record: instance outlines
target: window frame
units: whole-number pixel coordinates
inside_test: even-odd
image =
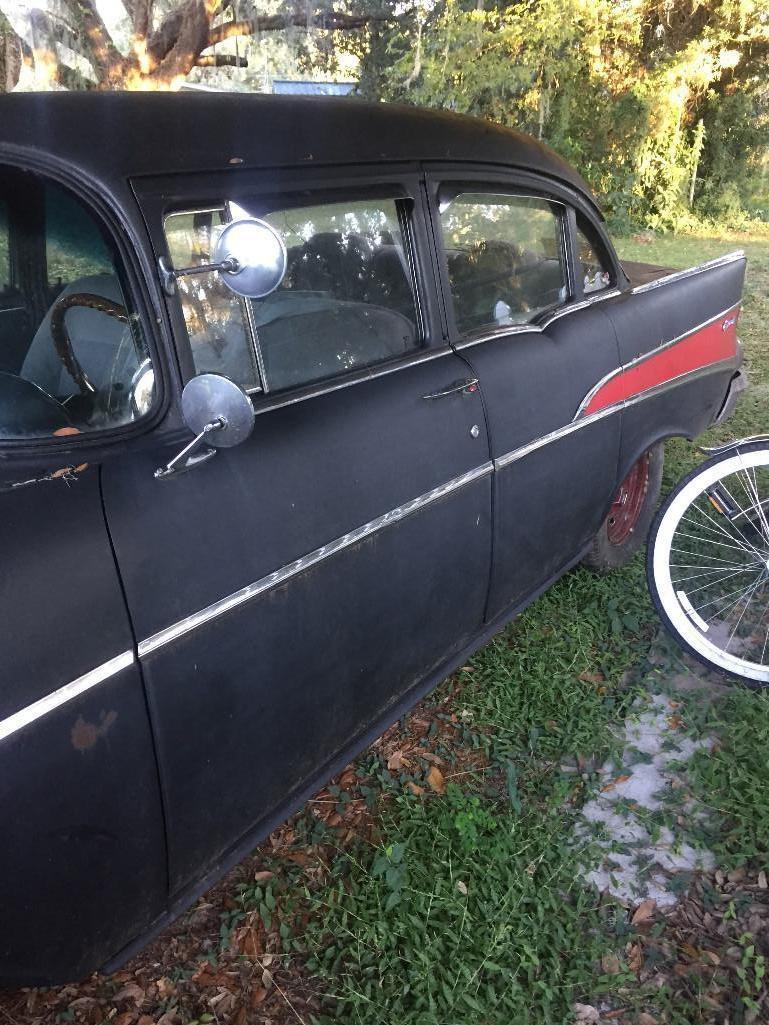
[[[343,388],[450,353],[437,287],[434,248],[424,194],[423,177],[417,164],[394,164],[375,168],[349,166],[292,168],[269,172],[238,169],[207,174],[161,176],[144,182],[139,195],[153,240],[157,257],[170,258],[164,232],[165,217],[170,213],[222,208],[225,201],[245,205],[256,197],[267,199],[306,195],[308,205],[349,201],[364,201],[368,198],[409,202],[410,208],[403,230],[407,258],[411,272],[418,319],[420,345],[409,352],[369,366],[341,372],[335,376],[276,391],[253,390],[249,392],[257,414]],[[166,301],[183,384],[196,374],[178,296],[171,296]]]
[[[444,318],[449,341],[454,349],[459,350],[500,336],[545,330],[552,321],[593,304],[616,296],[628,288],[628,282],[605,231],[598,225],[596,215],[585,198],[576,190],[565,184],[522,169],[511,171],[498,166],[469,163],[450,163],[433,161],[425,163],[426,191],[439,273]],[[466,337],[460,335],[456,327],[440,219],[439,198],[441,190],[446,190],[505,195],[544,200],[561,205],[565,212],[564,225],[567,243],[566,258],[569,276],[568,297],[561,305],[539,313],[529,323],[498,327]],[[611,267],[612,287],[586,297],[576,273],[575,246],[575,227],[577,214],[591,227],[602,246]]]
[[[572,260],[567,205],[559,199],[518,189],[512,186],[508,188],[498,185],[490,185],[463,180],[450,183],[450,190],[454,199],[464,195],[488,195],[490,200],[496,197],[515,199],[533,199],[558,208],[555,218],[561,266],[564,272],[567,299],[562,303],[554,304],[534,314],[530,320],[519,324],[493,326],[489,324],[469,333],[463,334],[457,325],[449,272],[447,252],[443,230],[441,212],[441,197],[444,190],[449,187],[449,182],[442,180],[436,192],[436,232],[439,243],[439,259],[442,273],[445,281],[444,294],[447,307],[447,318],[451,326],[451,336],[459,346],[473,343],[489,337],[509,333],[513,330],[529,330],[541,319],[546,319],[575,297],[574,269]]]
[[[48,463],[49,459],[65,459],[70,451],[78,453],[78,461],[97,459],[106,454],[117,444],[146,434],[157,426],[167,413],[169,402],[167,358],[160,343],[157,328],[161,322],[158,312],[159,287],[153,292],[148,286],[147,240],[141,215],[131,193],[124,194],[121,202],[106,184],[86,178],[78,168],[57,158],[15,147],[0,147],[0,166],[39,176],[45,184],[52,184],[69,192],[85,209],[109,241],[119,262],[118,275],[127,305],[142,334],[154,372],[154,393],[152,406],[147,413],[127,423],[104,427],[74,435],[0,440],[0,452],[17,453],[37,465],[38,461]],[[155,275],[152,285],[159,284]]]

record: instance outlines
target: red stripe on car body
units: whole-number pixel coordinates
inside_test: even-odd
[[[714,321],[671,344],[625,368],[621,369],[602,384],[581,411],[581,415],[589,415],[638,395],[683,375],[713,364],[734,358],[737,354],[737,321],[740,310],[736,308]]]

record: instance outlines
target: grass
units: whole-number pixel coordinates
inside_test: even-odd
[[[462,686],[452,699],[461,720],[472,727],[457,743],[482,751],[483,767],[460,778],[443,796],[416,795],[387,773],[381,757],[357,770],[376,780],[374,806],[379,825],[378,841],[339,848],[326,884],[306,892],[310,916],[297,947],[326,988],[326,1009],[319,1022],[445,1024],[472,1021],[505,1025],[574,1022],[573,1003],[600,1003],[663,1013],[667,1022],[690,1023],[692,1010],[665,989],[634,992],[623,954],[630,931],[625,912],[602,902],[579,882],[578,866],[592,856],[574,838],[575,813],[591,784],[591,767],[602,763],[612,749],[612,731],[639,690],[628,679],[648,653],[658,625],[647,595],[640,555],[628,568],[602,579],[580,570],[568,575],[476,656],[460,675]],[[769,799],[766,795],[769,700],[741,690],[716,707],[699,727],[721,733],[719,752],[695,759],[694,784],[717,813],[722,832],[715,851],[730,864],[769,854]],[[730,424],[709,432],[711,442],[769,429],[769,332],[769,243],[738,239],[750,262],[741,330],[752,389]],[[737,248],[727,240],[686,237],[620,241],[621,256],[680,268]],[[701,458],[692,446],[676,442],[669,445],[666,488]],[[434,712],[444,707],[446,684],[430,698]]]

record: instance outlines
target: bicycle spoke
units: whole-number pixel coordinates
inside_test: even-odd
[[[706,509],[701,509],[694,503],[691,508],[698,512],[703,516],[721,533],[733,540],[737,540],[722,524],[718,523]],[[751,543],[733,521],[728,521],[745,543],[746,546],[758,556],[761,557],[761,553]],[[732,498],[733,503],[740,509],[740,515],[747,515],[738,502]],[[725,489],[730,496],[732,497],[728,489]]]
[[[733,591],[704,603],[698,606],[693,606],[694,610],[699,613],[703,609],[709,606],[726,600],[736,594],[740,596],[728,607],[730,608],[739,602],[760,579],[760,575],[758,575],[753,585],[749,585],[746,587],[740,587]],[[723,614],[724,609],[720,613],[718,612],[715,614]]]
[[[739,626],[742,621],[749,606],[756,589],[758,587],[761,577],[754,584],[746,603],[735,625],[732,630],[725,646],[724,650],[728,650],[729,645],[733,639]]]
[[[679,578],[672,582],[677,586],[688,581],[702,578],[704,576],[716,573],[728,575],[733,575],[739,573],[753,572],[753,567],[747,566],[741,569],[730,571],[726,571],[719,567],[715,567],[705,570],[700,573],[692,574],[688,576]]]

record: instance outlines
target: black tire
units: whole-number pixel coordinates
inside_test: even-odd
[[[598,573],[606,573],[625,566],[640,549],[646,540],[654,515],[660,495],[664,462],[664,443],[660,442],[649,449],[641,458],[648,456],[648,472],[645,495],[637,516],[628,536],[619,543],[615,543],[610,539],[611,511],[607,516],[593,539],[590,550],[583,560],[584,565]]]
[[[661,600],[654,573],[654,553],[658,534],[665,515],[678,494],[693,479],[700,475],[705,467],[723,462],[735,455],[733,449],[712,457],[694,468],[679,481],[656,512],[649,534],[646,556],[646,573],[648,589],[654,606],[661,621],[669,634],[680,648],[713,673],[733,683],[737,682],[750,689],[761,690],[769,686],[769,682],[761,682],[728,670],[710,660],[686,640],[677,629],[668,615]],[[739,445],[740,452],[746,453],[755,450],[767,450],[766,441]]]

